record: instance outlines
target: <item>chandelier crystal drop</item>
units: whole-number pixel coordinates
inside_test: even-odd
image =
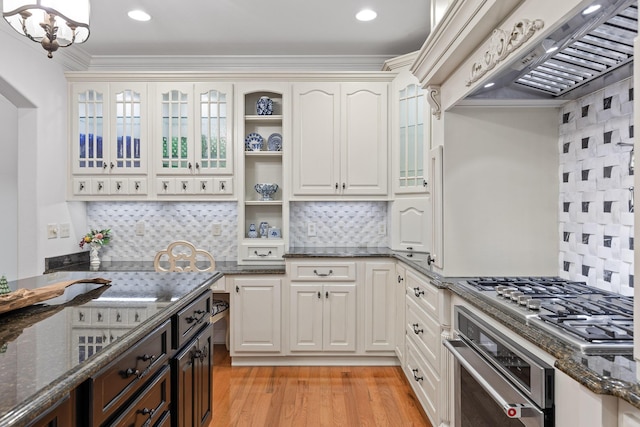
[[[52,54],[60,47],[67,47],[71,45],[85,42],[89,36],[89,23],[90,5],[89,0],[3,0],[3,17],[16,31],[35,42],[41,43],[44,49],[48,51],[48,57],[52,58]]]

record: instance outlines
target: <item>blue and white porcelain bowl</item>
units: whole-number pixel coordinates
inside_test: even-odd
[[[254,186],[255,191],[259,193],[262,197],[262,201],[273,201],[273,195],[279,188],[277,184],[273,183],[259,183]]]
[[[261,96],[258,100],[256,104],[256,110],[258,115],[272,115],[273,111],[273,102],[270,98],[266,96]]]

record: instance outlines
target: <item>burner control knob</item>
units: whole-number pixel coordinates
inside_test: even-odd
[[[540,310],[541,304],[540,300],[532,299],[528,301],[527,305],[529,309],[533,311],[536,311]]]
[[[508,287],[508,286],[503,285],[499,285],[495,287],[496,294],[500,296],[503,295],[504,290],[509,288]]]
[[[519,291],[512,291],[510,294],[511,301],[516,302],[518,302],[518,298],[523,295],[524,295],[524,293]]]
[[[530,295],[526,295],[526,294],[518,297],[518,301],[519,305],[524,306],[526,307],[529,300],[533,299],[532,298]]]
[[[503,293],[502,294],[504,298],[509,299],[512,292],[516,291],[516,288],[510,287],[506,287],[508,288],[503,289]]]

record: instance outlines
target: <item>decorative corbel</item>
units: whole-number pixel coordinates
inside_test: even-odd
[[[441,117],[441,94],[439,85],[430,85],[426,87],[427,95],[427,100],[431,108],[431,113],[438,121]]]
[[[472,64],[470,76],[465,85],[469,86],[477,81],[489,71],[493,69],[498,63],[502,61],[533,36],[536,32],[544,27],[544,21],[537,19],[532,21],[527,19],[523,19],[515,23],[510,31],[498,28],[494,30],[489,40],[489,45],[487,50]]]

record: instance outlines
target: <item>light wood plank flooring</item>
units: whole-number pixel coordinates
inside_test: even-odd
[[[209,427],[240,426],[262,427],[311,426],[431,426],[404,375],[399,367],[231,367],[229,355],[223,345],[216,345],[214,359],[214,415]]]

